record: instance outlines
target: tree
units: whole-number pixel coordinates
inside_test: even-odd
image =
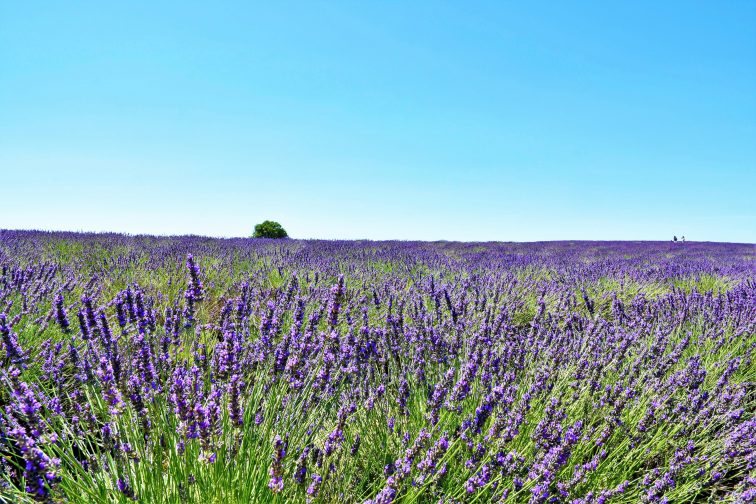
[[[287,238],[288,234],[281,225],[277,222],[267,220],[257,225],[256,224],[253,238]]]

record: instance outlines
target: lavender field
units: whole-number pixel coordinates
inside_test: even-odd
[[[264,240],[0,231],[0,502],[99,502],[196,503],[304,502],[405,503],[499,502],[520,503],[754,502],[756,492],[756,250],[753,244],[630,242],[461,243]]]

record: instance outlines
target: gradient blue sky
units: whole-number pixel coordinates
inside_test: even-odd
[[[433,239],[523,241],[561,239],[670,239],[674,233],[695,240],[756,242],[756,2],[484,2],[231,2],[33,2],[0,0],[0,227],[244,236],[262,219],[279,220],[293,237]]]

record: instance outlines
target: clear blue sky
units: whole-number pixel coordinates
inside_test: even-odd
[[[673,233],[697,240],[756,242],[756,1],[609,2],[259,2],[48,2],[0,1],[0,227],[243,236],[264,218],[280,221],[293,237],[489,240],[612,239],[671,239]]]

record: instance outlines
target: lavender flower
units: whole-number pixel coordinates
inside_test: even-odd
[[[276,435],[273,441],[274,452],[272,456],[273,457],[273,461],[269,471],[270,478],[268,486],[274,493],[279,493],[284,489],[283,474],[283,461],[286,454],[286,442],[278,435]]]

